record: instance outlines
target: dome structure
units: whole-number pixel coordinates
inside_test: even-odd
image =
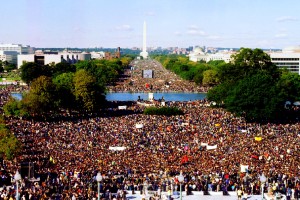
[[[196,47],[193,52],[195,54],[199,54],[203,55],[206,53],[204,53],[202,48],[198,47]]]

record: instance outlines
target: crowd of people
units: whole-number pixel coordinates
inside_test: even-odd
[[[203,92],[207,92],[209,88],[198,85],[193,82],[187,81],[182,79],[174,73],[164,68],[161,63],[155,60],[134,60],[130,65],[130,69],[125,70],[125,75],[123,80],[114,86],[111,86],[108,88],[110,92],[198,92],[196,93]],[[146,78],[143,78],[144,74],[143,73],[144,70],[152,70],[153,74],[150,74],[150,77]]]
[[[125,102],[113,102],[111,108],[102,111],[96,115],[64,111],[62,116],[49,120],[38,120],[6,117],[6,123],[9,128],[22,143],[23,152],[12,161],[5,161],[1,162],[0,200],[14,198],[16,194],[16,185],[13,178],[16,171],[20,171],[23,178],[20,183],[19,191],[21,199],[96,199],[98,194],[96,176],[99,171],[103,178],[100,184],[101,199],[126,199],[126,191],[136,192],[155,191],[154,199],[162,199],[162,192],[169,194],[179,190],[180,183],[178,177],[181,172],[184,177],[182,189],[191,195],[193,191],[224,191],[235,191],[239,189],[248,194],[259,194],[262,183],[260,177],[264,174],[267,178],[264,188],[269,193],[280,192],[286,194],[290,191],[294,192],[290,195],[298,199],[300,186],[300,123],[282,124],[268,124],[247,123],[243,118],[235,116],[221,108],[211,108],[206,100],[180,102],[165,102],[167,106],[175,106],[183,111],[184,115],[171,116],[145,115],[141,113],[145,108],[136,102],[126,102],[126,109],[120,111],[117,106],[125,104]],[[0,104],[4,105],[13,90],[19,90],[17,85],[0,89]],[[145,83],[141,80],[138,89]]]

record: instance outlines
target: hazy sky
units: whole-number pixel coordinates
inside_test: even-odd
[[[35,47],[119,47],[123,48],[130,47],[142,47],[143,21],[147,22],[147,46],[177,47],[185,47],[198,45],[212,47],[220,47],[281,48],[300,44],[300,0],[294,0],[138,0],[18,0],[2,0],[1,5],[1,20],[0,43],[16,43],[25,44]]]

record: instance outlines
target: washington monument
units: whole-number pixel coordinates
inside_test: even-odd
[[[143,31],[143,42],[142,53],[141,51],[140,56],[144,57],[143,58],[143,59],[147,59],[148,55],[148,53],[146,47],[146,23],[144,20]]]

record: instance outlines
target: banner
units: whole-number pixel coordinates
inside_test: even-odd
[[[241,166],[241,172],[248,172],[248,165],[243,165],[241,164],[240,168]]]
[[[136,128],[143,128],[143,124],[136,124]]]
[[[118,106],[118,109],[121,110],[126,110],[127,108],[127,106]]]
[[[208,143],[202,143],[201,141],[201,146],[208,146]]]
[[[208,145],[206,146],[208,151],[209,150],[217,149],[217,145],[213,145],[213,146]]]
[[[126,149],[126,147],[117,147],[119,146],[114,147],[110,146],[109,149],[109,150],[118,151],[122,151]]]

